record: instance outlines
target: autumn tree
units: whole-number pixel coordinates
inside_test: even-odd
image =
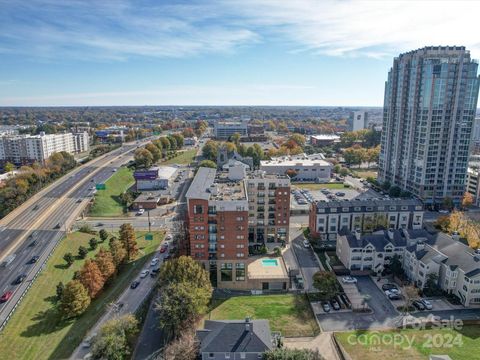
[[[83,313],[87,309],[90,304],[91,300],[89,296],[88,292],[81,282],[77,280],[73,280],[66,284],[66,285],[62,292],[62,295],[60,300],[59,309],[61,313],[64,318],[70,318],[75,317]]]
[[[131,354],[133,339],[138,330],[138,320],[131,314],[127,314],[120,317],[109,320],[102,325],[97,335],[94,337],[92,345],[92,354],[94,359],[113,359],[117,360],[129,358]]]
[[[78,279],[86,289],[89,295],[92,299],[96,297],[104,286],[105,280],[96,262],[89,259],[85,261],[85,262],[82,268],[78,274]]]
[[[106,250],[103,248],[101,248],[95,257],[95,261],[102,275],[105,280],[106,281],[115,274],[116,270],[114,259],[111,252]]]
[[[152,143],[148,143],[145,147],[145,149],[149,151],[152,155],[154,164],[155,163],[158,162],[161,158],[161,152],[159,148]]]
[[[8,162],[6,163],[5,163],[4,167],[4,171],[7,172],[7,173],[12,171],[15,170],[15,166],[12,163]]]
[[[199,348],[199,344],[194,331],[190,329],[183,332],[180,337],[174,340],[168,344],[165,348],[163,355],[163,359],[176,360],[196,360]]]
[[[119,238],[124,247],[126,251],[126,257],[128,261],[132,260],[137,256],[138,252],[138,248],[134,229],[132,225],[128,223],[126,223],[120,226]]]
[[[462,207],[465,208],[469,208],[474,202],[474,198],[472,194],[468,192],[465,192],[462,199]]]
[[[144,148],[140,148],[135,151],[134,156],[135,163],[136,163],[138,167],[148,168],[153,164],[154,158],[151,152],[148,150]]]
[[[116,238],[112,238],[109,243],[110,252],[111,252],[115,266],[117,267],[124,263],[127,257],[127,252],[122,242]]]

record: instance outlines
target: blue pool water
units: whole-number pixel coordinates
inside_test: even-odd
[[[268,267],[269,266],[278,266],[278,260],[274,259],[263,259],[262,262],[262,266]]]

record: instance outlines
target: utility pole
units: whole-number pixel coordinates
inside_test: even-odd
[[[150,234],[151,230],[151,226],[150,215],[150,210],[147,210],[148,222],[148,231]]]

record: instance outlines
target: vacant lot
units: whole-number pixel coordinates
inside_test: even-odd
[[[375,169],[358,169],[360,170],[351,169],[355,174],[362,178],[366,178],[365,179],[369,177],[377,178],[377,170]]]
[[[182,152],[179,152],[176,156],[171,159],[161,163],[162,165],[175,164],[181,164],[186,165],[192,163],[197,152],[196,148],[191,150],[187,150]]]
[[[392,359],[426,359],[430,355],[449,355],[452,359],[459,360],[469,360],[480,359],[480,327],[477,325],[464,326],[460,331],[448,329],[438,329],[416,330],[411,329],[392,331],[360,331],[340,333],[336,333],[335,336],[349,354],[353,360],[375,360],[379,358]],[[395,342],[388,340],[396,338]],[[379,338],[380,342],[376,342]]]
[[[84,261],[77,259],[69,269],[64,267],[65,262],[62,258],[65,253],[70,252],[76,254],[80,245],[88,248],[88,242],[92,235],[77,232],[68,235],[68,237],[62,240],[43,270],[1,334],[0,339],[0,359],[64,359],[69,357],[71,353],[84,337],[89,328],[93,326],[102,315],[107,305],[116,299],[129,284],[148,259],[150,254],[158,247],[163,236],[159,233],[154,233],[154,241],[144,241],[144,232],[137,232],[137,241],[140,249],[140,254],[138,259],[124,266],[118,276],[90,306],[84,314],[74,321],[61,321],[56,310],[56,304],[55,300],[56,286],[60,281],[66,283],[71,280],[75,271],[79,270]],[[108,247],[108,242],[100,244],[97,249],[89,252],[88,257],[94,256],[101,246]]]
[[[343,189],[347,187],[342,183],[328,183],[324,184],[318,183],[293,183],[294,187],[296,187],[300,189],[314,190],[329,189]]]
[[[254,319],[265,319],[269,320],[271,331],[280,331],[283,336],[291,337],[310,336],[314,336],[319,333],[319,329],[313,315],[305,296],[301,295],[282,294],[282,295],[242,296],[230,298],[211,311],[206,317],[206,319],[217,320],[241,320],[247,317]]]
[[[125,206],[120,202],[119,196],[134,184],[133,171],[126,167],[120,167],[117,172],[112,175],[112,177],[105,182],[106,190],[98,190],[95,196],[95,201],[90,212],[90,216],[97,217],[110,217],[121,216],[125,210]]]

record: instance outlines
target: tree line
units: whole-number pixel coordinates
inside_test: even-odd
[[[171,135],[163,136],[156,140],[154,140],[143,147],[136,150],[134,156],[134,160],[137,168],[148,168],[162,159],[169,158],[173,157],[175,151],[181,149],[184,144],[184,136],[180,133],[176,133]]]

